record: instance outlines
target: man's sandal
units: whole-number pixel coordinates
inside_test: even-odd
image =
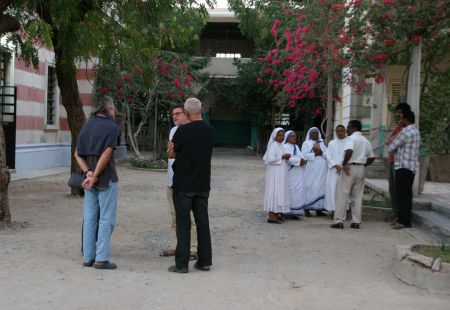
[[[174,250],[164,250],[160,252],[159,256],[164,257],[168,257],[175,256],[176,251]]]

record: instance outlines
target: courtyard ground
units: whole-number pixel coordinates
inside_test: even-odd
[[[162,258],[157,254],[168,245],[170,218],[166,202],[165,173],[133,170],[124,165],[119,166],[120,192],[117,225],[112,238],[112,260],[118,264],[118,270],[107,271],[81,267],[80,232],[82,217],[82,199],[69,197],[66,182],[68,173],[15,181],[10,186],[11,209],[15,227],[0,230],[0,309],[347,309],[449,309],[450,296],[437,294],[405,284],[394,277],[391,270],[395,244],[415,244],[419,231],[416,235],[403,231],[392,231],[385,222],[367,219],[360,230],[349,229],[348,223],[343,231],[329,229],[330,219],[313,217],[280,225],[268,224],[261,205],[264,185],[265,166],[261,160],[253,157],[218,151],[214,155],[212,169],[212,187],[210,199],[210,220],[213,248],[213,266],[211,272],[196,271],[191,263],[189,274],[175,274],[167,272],[167,267],[174,263],[173,258]]]

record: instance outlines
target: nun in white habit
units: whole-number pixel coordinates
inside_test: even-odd
[[[328,169],[326,181],[325,207],[327,211],[331,212],[335,212],[335,199],[336,187],[338,179],[342,169],[342,164],[344,156],[344,146],[347,141],[346,133],[345,128],[342,124],[335,127],[336,138],[331,141],[330,142],[327,149],[326,156],[328,165]]]
[[[264,211],[268,212],[268,223],[280,223],[283,221],[281,213],[286,213],[290,211],[290,206],[288,180],[288,165],[287,161],[290,157],[290,154],[286,153],[283,147],[282,143],[284,139],[284,130],[281,128],[276,128],[273,131],[269,139],[266,152],[263,159],[267,166],[265,184]]]
[[[304,215],[303,207],[305,202],[304,175],[304,166],[306,162],[297,144],[297,135],[294,131],[290,130],[286,132],[284,146],[285,153],[292,154],[288,161],[288,180],[289,188],[290,206],[291,212],[284,214],[284,218],[298,220],[300,216]]]
[[[310,216],[309,210],[315,210],[317,216],[323,216],[327,215],[321,211],[325,209],[324,199],[325,195],[325,185],[328,168],[325,156],[327,149],[318,128],[314,127],[309,129],[301,150],[303,154],[311,156],[309,160],[307,161],[305,169],[305,205],[304,203],[305,216]]]

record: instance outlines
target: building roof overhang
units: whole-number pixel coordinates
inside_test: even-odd
[[[220,23],[238,23],[238,20],[235,15],[231,10],[230,12],[228,8],[215,8],[213,9],[208,9],[208,11],[210,18],[209,22]]]

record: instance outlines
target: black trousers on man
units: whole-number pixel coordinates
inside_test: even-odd
[[[412,200],[413,195],[412,190],[415,174],[409,169],[402,168],[395,170],[395,181],[396,199],[398,219],[398,223],[399,223],[407,227],[411,227]]]
[[[389,191],[391,202],[391,206],[394,214],[398,216],[398,213],[396,200],[395,181],[395,171],[394,164],[391,163],[389,166],[389,176],[388,180],[389,186]]]
[[[190,213],[192,209],[197,228],[198,256],[198,264],[203,267],[212,265],[212,253],[210,231],[209,225],[208,206],[209,191],[203,192],[181,192],[174,190],[173,193],[173,198],[176,215],[176,226],[177,244],[175,258],[176,268],[184,268],[188,266],[190,255],[190,238],[191,220]]]

